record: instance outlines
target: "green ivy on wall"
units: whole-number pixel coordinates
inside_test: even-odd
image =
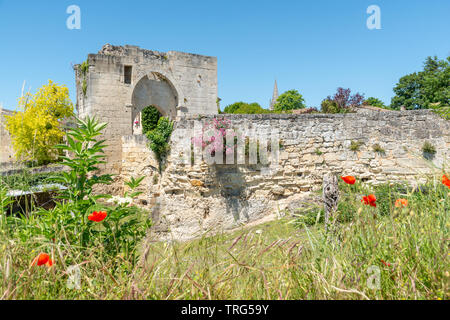
[[[156,107],[152,106],[146,106],[142,111],[142,125],[143,133],[146,134],[151,131],[155,129],[157,127],[159,119],[161,118],[161,114]]]
[[[83,78],[82,83],[82,91],[84,96],[86,96],[87,92],[87,82],[86,80],[87,74],[89,70],[89,61],[87,60],[80,65],[79,69],[81,73]]]
[[[150,149],[154,152],[157,159],[159,163],[160,171],[161,173],[161,164],[163,160],[167,154],[169,150],[169,142],[173,129],[173,122],[167,118],[161,117],[158,122],[157,126],[152,130],[147,132],[146,135],[149,140],[149,145]]]

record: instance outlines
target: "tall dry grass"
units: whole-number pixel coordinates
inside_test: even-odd
[[[49,269],[45,267],[30,267],[30,263],[42,247],[42,238],[23,242],[13,238],[5,225],[6,219],[2,217],[0,227],[0,298],[5,299],[449,299],[449,220],[450,202],[449,189],[436,180],[431,180],[416,191],[395,186],[374,188],[369,186],[342,187],[344,205],[340,205],[339,210],[348,217],[339,227],[339,240],[329,240],[319,219],[314,223],[304,223],[296,217],[285,218],[249,229],[209,236],[187,242],[157,242],[149,238],[142,244],[139,263],[134,264],[121,256],[107,257],[100,242],[93,248],[63,247],[55,243],[51,245],[55,265]],[[68,269],[72,264],[79,267],[81,289],[68,288]],[[362,206],[359,196],[369,191],[376,193],[380,203],[377,208]],[[408,208],[400,209],[395,207],[394,202],[397,197],[408,198]],[[375,273],[379,270],[379,288],[372,287]]]

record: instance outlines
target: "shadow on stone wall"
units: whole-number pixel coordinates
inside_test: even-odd
[[[246,198],[246,183],[244,175],[240,169],[240,165],[216,165],[211,168],[214,173],[213,184],[215,184],[220,194],[220,196],[224,198],[226,206],[226,213],[233,215],[235,221],[249,220],[248,209],[248,202]]]

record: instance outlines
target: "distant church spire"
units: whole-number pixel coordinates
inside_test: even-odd
[[[277,81],[275,80],[274,88],[273,93],[272,99],[270,103],[270,110],[272,110],[274,109],[274,105],[275,105],[279,96],[277,84]]]

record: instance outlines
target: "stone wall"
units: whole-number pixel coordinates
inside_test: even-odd
[[[172,150],[161,177],[158,172],[158,164],[146,145],[147,141],[143,136],[123,136],[122,178],[146,176],[143,189],[145,202],[153,211],[153,218],[156,224],[154,230],[163,239],[189,239],[209,230],[228,229],[263,218],[286,209],[293,210],[302,206],[304,201],[314,201],[318,194],[313,191],[320,189],[324,173],[331,171],[339,175],[352,175],[370,183],[383,183],[393,181],[408,181],[412,183],[428,174],[440,173],[439,168],[450,162],[450,123],[427,111],[381,112],[364,111],[356,114],[262,115],[227,115],[235,128],[249,127],[265,133],[278,128],[281,138],[279,164],[277,170],[267,171],[263,165],[207,165],[203,163],[192,166],[183,162],[179,149],[182,137],[186,138],[185,129],[190,129],[198,118],[184,117],[178,120],[171,141]],[[432,159],[426,160],[421,150],[426,140],[434,145],[437,152]],[[352,141],[362,143],[359,151],[350,151]],[[376,143],[386,152],[376,152],[372,149]],[[201,121],[210,121],[212,116],[203,116]]]
[[[12,111],[0,108],[0,164],[3,163],[9,163],[14,161],[14,152],[11,144],[11,140],[8,132],[5,127],[5,120],[4,116],[7,115],[12,115],[13,113]]]
[[[125,135],[137,134],[141,133],[140,113],[145,106],[155,105],[164,116],[174,117],[184,114],[217,114],[217,58],[173,51],[167,53],[147,50],[134,46],[116,46],[106,45],[96,54],[89,54],[87,59],[89,66],[87,71],[83,72],[81,65],[75,65],[77,92],[77,109],[79,116],[96,116],[109,124],[104,134],[104,138],[108,140],[110,146],[106,149],[107,157],[107,171],[116,172],[120,169],[121,161],[121,137]],[[126,69],[131,76],[128,80]]]

